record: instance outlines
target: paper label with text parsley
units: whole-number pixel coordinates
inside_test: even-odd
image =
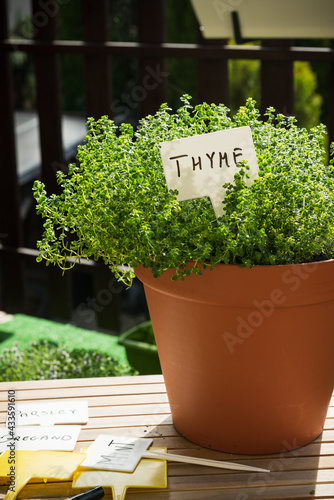
[[[160,143],[162,161],[168,189],[178,191],[177,200],[181,201],[208,196],[211,201],[217,218],[224,214],[223,203],[226,190],[222,185],[234,182],[234,176],[240,169],[240,161],[245,160],[250,169],[246,171],[249,176],[245,181],[247,186],[250,186],[258,175],[258,164],[250,127],[245,126],[168,141]]]
[[[88,422],[88,400],[74,399],[68,400],[62,400],[27,403],[20,403],[16,404],[15,415],[16,413],[16,425],[20,426],[35,425],[41,425],[46,426],[56,424],[84,424]]]

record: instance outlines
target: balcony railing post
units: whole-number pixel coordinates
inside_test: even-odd
[[[20,199],[18,183],[17,163],[15,145],[14,112],[12,72],[9,53],[2,50],[0,53],[0,65],[1,69],[0,88],[0,94],[2,97],[1,105],[3,125],[0,137],[1,159],[2,163],[1,174],[1,185],[2,187],[0,199],[0,242],[13,246],[19,246],[22,242],[22,234],[20,216]],[[5,40],[8,36],[7,17],[6,2],[0,2],[0,39]]]
[[[142,117],[156,112],[162,103],[168,101],[167,92],[168,75],[166,58],[157,56],[139,57],[139,80],[137,100],[140,105],[140,114]],[[166,42],[166,0],[140,0],[137,4],[138,34],[138,39],[139,43],[153,43],[158,44]]]
[[[269,106],[273,106],[277,112],[288,115],[293,113],[293,96],[294,92],[293,87],[293,61],[286,60],[266,60],[261,62],[261,109],[263,113]],[[292,44],[292,40],[267,40],[262,43],[262,47],[270,47],[274,46],[284,49],[288,49]]]
[[[334,62],[330,62],[330,70],[329,93],[329,99],[328,120],[329,138],[329,142],[330,144],[334,142]],[[331,40],[330,48],[334,49],[334,40]]]
[[[198,64],[198,88],[199,102],[221,103],[228,105],[229,101],[228,78],[228,62],[227,58],[224,54],[223,46],[227,43],[227,40],[221,39],[205,39],[199,30],[199,42],[201,45],[216,46],[222,46],[222,55],[221,59],[199,59]]]
[[[86,107],[86,112],[87,116],[97,119],[104,115],[111,115],[112,91],[112,83],[111,60],[110,55],[100,54],[86,54],[85,59]],[[88,42],[106,42],[109,38],[109,15],[108,11],[109,4],[108,0],[82,0],[82,13],[84,40]]]
[[[0,244],[12,247],[22,246],[22,228],[20,212],[20,198],[15,147],[14,112],[12,74],[9,52],[0,51],[0,65],[1,69],[0,88],[0,94],[2,98],[2,115],[3,125],[0,137],[1,161],[0,222]],[[8,255],[2,255],[0,261],[0,308],[12,313],[24,310],[24,296],[23,263],[15,257]],[[8,30],[6,2],[0,2],[0,39],[5,40],[8,36]]]
[[[62,140],[62,126],[61,122],[62,114],[60,83],[59,55],[56,53],[50,54],[41,50],[34,54],[35,73],[36,77],[37,103],[39,122],[39,129],[41,153],[42,165],[42,174],[43,180],[49,193],[54,193],[59,190],[53,165],[60,164],[64,164]],[[34,39],[37,41],[44,41],[51,42],[57,39],[57,13],[49,14],[42,9],[43,0],[32,0],[33,14],[33,18],[37,22],[34,26]]]
[[[59,187],[56,180],[56,170],[53,165],[64,165],[64,159],[62,137],[62,111],[60,77],[60,68],[59,53],[50,54],[40,49],[34,56],[37,96],[37,103],[39,122],[39,130],[42,166],[42,176],[48,194],[59,192]],[[42,42],[52,42],[57,39],[57,8],[53,11],[43,8],[44,0],[32,0],[34,40]],[[61,304],[61,313],[57,310],[57,314],[64,320],[70,319],[71,311],[69,296],[70,296],[68,278],[63,278],[60,270],[52,266],[47,270],[48,288],[50,303],[50,314],[54,316],[54,309],[57,303],[52,297],[63,297]]]

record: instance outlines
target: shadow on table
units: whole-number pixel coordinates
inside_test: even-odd
[[[185,476],[195,476],[196,488],[222,488],[227,495],[228,488],[236,488],[234,498],[238,498],[238,493],[243,499],[267,498],[267,488],[272,488],[270,498],[311,497],[320,489],[331,487],[326,479],[326,469],[331,469],[330,442],[326,442],[326,431],[310,444],[293,450],[287,443],[287,450],[277,454],[265,455],[237,455],[216,451],[202,447],[182,437],[175,429],[169,416],[144,435],[153,438],[153,446],[163,446],[171,453],[221,461],[234,462],[261,468],[269,469],[270,473],[247,472],[179,463],[169,462],[168,466],[169,476],[171,476],[170,487],[181,488]],[[187,486],[183,485],[186,491]]]

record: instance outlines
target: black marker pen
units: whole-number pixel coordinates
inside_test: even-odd
[[[98,500],[105,496],[103,495],[105,494],[103,488],[100,486],[98,486],[86,491],[68,499],[69,500]]]

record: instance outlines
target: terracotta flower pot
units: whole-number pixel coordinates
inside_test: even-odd
[[[274,453],[299,447],[313,441],[322,431],[334,384],[334,260],[317,263],[275,266],[256,266],[251,269],[230,265],[219,265],[212,271],[204,270],[202,276],[192,275],[184,280],[170,281],[174,271],[167,271],[162,277],[154,279],[151,271],[138,266],[135,273],[144,285],[175,427],[183,436],[200,445],[220,451],[245,454],[257,454]]]

